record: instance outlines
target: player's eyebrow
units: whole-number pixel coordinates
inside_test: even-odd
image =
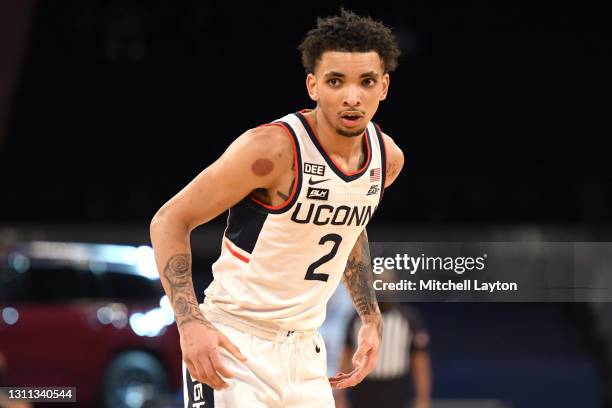
[[[379,74],[375,71],[370,71],[363,73],[360,77],[360,78],[369,77],[377,77],[378,75]]]
[[[330,71],[326,73],[325,73],[324,77],[326,78],[331,77],[345,77],[345,74],[344,74],[340,72],[334,71]]]
[[[346,75],[340,72],[334,71],[330,71],[324,74],[325,79],[326,78],[333,77],[337,77],[344,78]],[[377,77],[378,73],[377,72],[372,70],[364,73],[360,75],[360,78],[369,77]]]

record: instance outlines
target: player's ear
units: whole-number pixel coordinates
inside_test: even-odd
[[[317,83],[315,75],[311,73],[309,73],[306,78],[306,86],[310,97],[314,102],[318,101]]]
[[[382,82],[383,88],[379,98],[380,102],[386,99],[390,82],[390,77],[388,73],[385,73],[382,78]]]

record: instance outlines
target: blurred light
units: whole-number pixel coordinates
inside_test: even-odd
[[[88,244],[78,244],[59,242],[34,241],[30,243],[30,249],[32,256],[36,258],[59,259],[71,259],[75,261],[85,262],[89,259]]]
[[[146,336],[148,332],[147,322],[144,319],[144,315],[141,313],[135,313],[130,316],[129,322],[132,329],[137,335],[142,336]]]
[[[11,307],[7,307],[3,309],[2,313],[2,317],[5,322],[9,325],[13,325],[17,322],[19,318],[19,314],[17,310]]]
[[[159,276],[156,265],[154,255],[153,249],[149,246],[141,246],[136,249],[136,257],[138,269],[140,274],[150,279],[157,279]]]
[[[107,264],[104,262],[95,261],[91,261],[89,264],[89,268],[93,274],[100,274],[106,272],[108,268]]]
[[[125,391],[125,397],[124,401],[126,406],[129,408],[139,408],[143,407],[145,402],[149,400],[155,395],[155,391],[154,387],[150,384],[133,382],[128,384]]]
[[[106,306],[105,307],[99,308],[97,312],[97,317],[100,323],[105,324],[110,324],[112,320],[112,312],[110,308]]]
[[[144,401],[144,393],[140,390],[135,387],[130,387],[127,392],[125,397],[125,401],[129,408],[130,407],[140,407],[143,405]]]
[[[165,330],[167,317],[165,315],[166,313],[160,308],[155,308],[144,314],[140,313],[136,313],[129,317],[129,321],[131,328],[137,335],[142,336],[154,337],[162,334]]]
[[[160,305],[161,309],[164,313],[165,317],[165,323],[166,325],[170,325],[175,322],[174,314],[170,301],[167,295],[164,295],[160,300]]]
[[[12,268],[16,271],[20,273],[26,272],[30,267],[30,263],[29,259],[25,256],[21,254],[17,253],[11,253],[9,256],[9,262]]]
[[[157,269],[153,249],[149,246],[144,246],[137,247],[126,245],[55,242],[38,241],[33,241],[30,245],[30,249],[31,253],[34,258],[41,258],[63,260],[69,259],[72,262],[80,262],[87,266],[94,273],[104,273],[111,265],[116,264],[131,267],[133,272],[150,279],[159,279],[159,275]]]
[[[129,254],[135,252],[135,247],[118,245],[80,243],[60,242],[34,241],[28,245],[29,252],[33,258],[38,258],[62,261],[68,260],[73,264],[80,264],[96,273],[102,268],[107,268],[99,264],[114,263],[132,265],[129,259]]]
[[[116,328],[121,329],[127,326],[128,321],[127,314],[127,307],[122,304],[113,304],[112,311],[112,316],[111,321],[112,325]]]
[[[97,317],[100,323],[105,325],[112,324],[116,328],[121,329],[127,326],[128,321],[127,316],[127,308],[124,304],[118,303],[112,303],[98,309],[97,313]]]

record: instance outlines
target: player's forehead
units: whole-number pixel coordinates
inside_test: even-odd
[[[383,74],[383,62],[379,55],[376,51],[362,52],[327,51],[322,54],[315,71],[315,75],[320,76],[332,76],[337,74],[341,74],[348,77],[360,77],[366,74],[372,74],[379,76]]]

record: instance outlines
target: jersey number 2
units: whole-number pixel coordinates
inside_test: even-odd
[[[322,245],[331,240],[334,244],[330,252],[323,256],[313,263],[308,267],[307,272],[305,276],[305,280],[318,280],[326,282],[328,280],[329,274],[321,273],[314,273],[315,269],[332,259],[336,254],[338,250],[339,245],[342,239],[340,235],[332,233],[323,236],[320,240],[318,245]]]

